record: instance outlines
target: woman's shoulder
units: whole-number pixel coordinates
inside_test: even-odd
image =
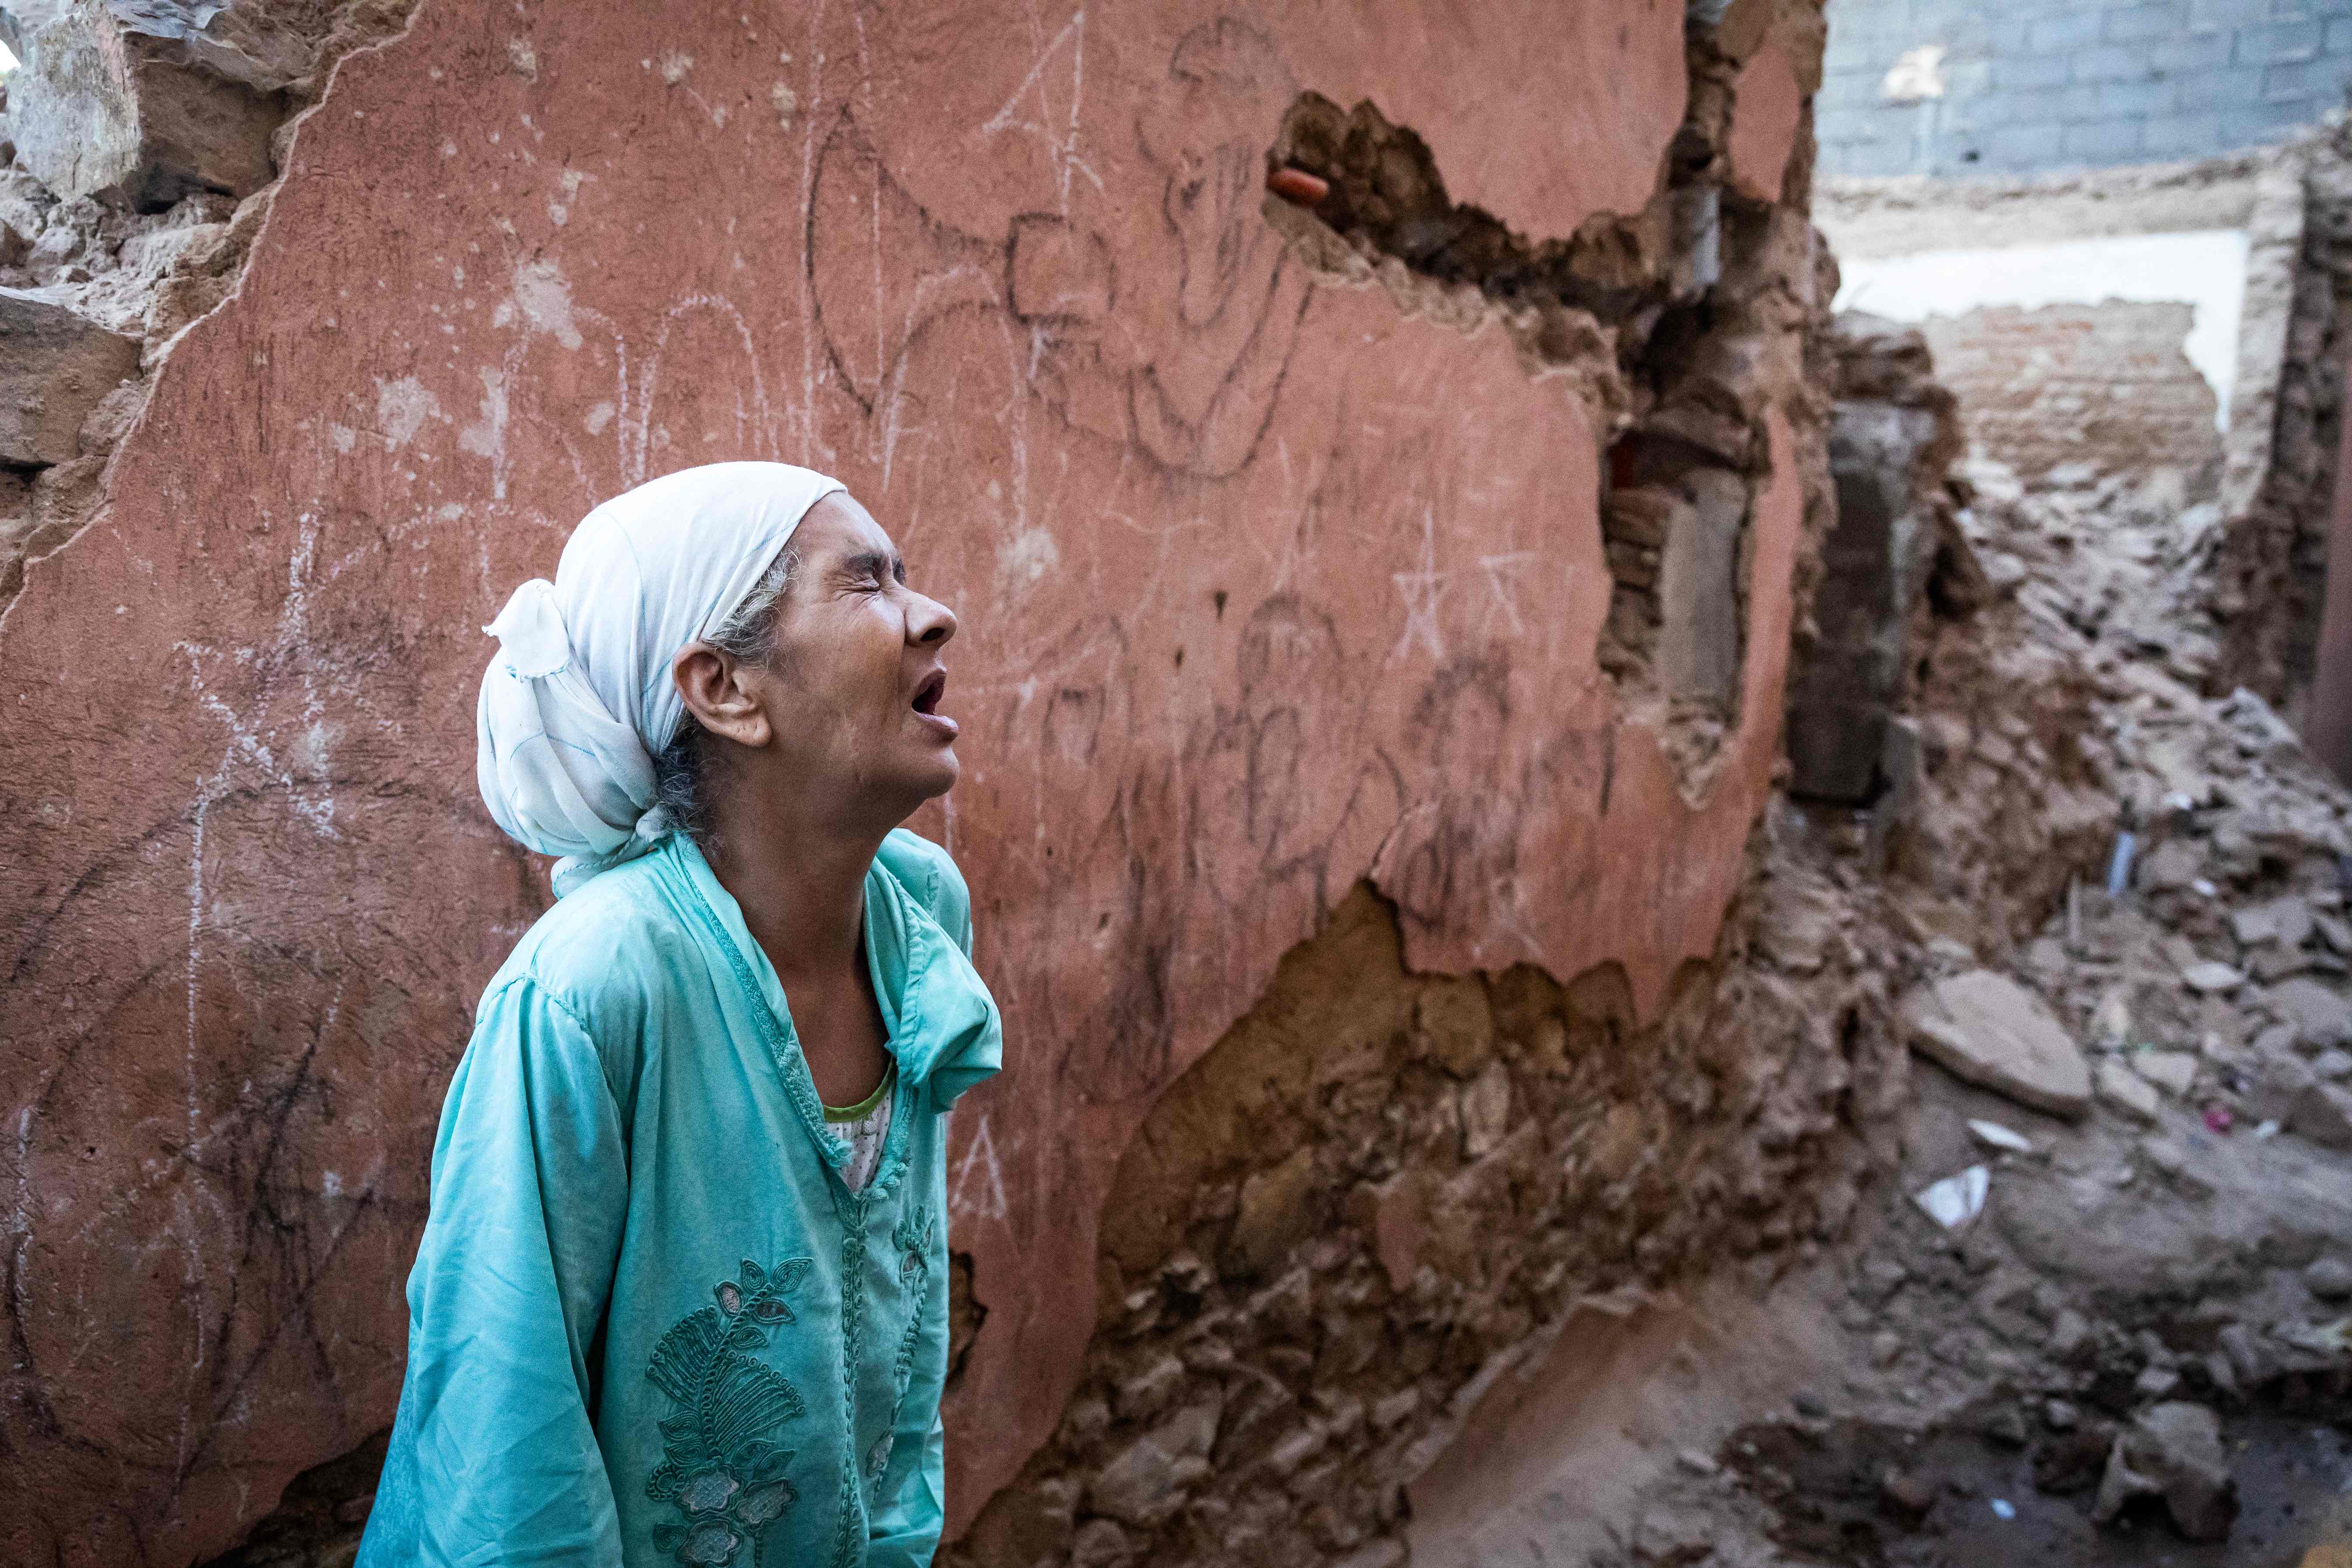
[[[888,833],[877,858],[884,867],[921,904],[957,943],[969,953],[971,944],[971,900],[968,886],[947,849],[905,828],[897,828]]]
[[[627,1028],[641,1021],[650,998],[674,983],[698,953],[679,908],[664,886],[655,857],[648,855],[601,873],[546,910],[522,937],[484,992],[483,1004],[516,985],[526,985],[592,1028],[598,1024]]]

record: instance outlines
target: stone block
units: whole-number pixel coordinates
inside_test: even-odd
[[[27,291],[0,288],[0,461],[16,464],[56,464],[79,456],[79,435],[86,418],[123,380],[137,375],[141,353],[137,341],[109,331],[63,305]]]
[[[1655,666],[1659,686],[1670,695],[1727,707],[1736,696],[1740,668],[1740,621],[1737,574],[1741,528],[1749,504],[1746,479],[1727,469],[1701,468],[1685,477],[1683,489],[1694,505],[1685,525],[1669,535],[1662,552],[1659,571],[1660,625]]]
[[[1238,1211],[1223,1262],[1226,1272],[1237,1275],[1262,1275],[1307,1233],[1310,1220],[1310,1202],[1314,1189],[1314,1151],[1303,1147],[1275,1167],[1255,1173],[1243,1183]]]
[[[2332,987],[2311,978],[2294,977],[2272,987],[2262,996],[2264,1006],[2282,1022],[2295,1026],[2300,1039],[2310,1047],[2321,1048],[2352,1043],[2352,1005]]]
[[[1910,1045],[1958,1077],[2052,1114],[2078,1119],[2088,1110],[2091,1089],[2088,1068],[2079,1047],[2044,1005],[2012,981],[1990,971],[1979,970],[1922,984],[1904,998],[1900,1014]]]
[[[169,5],[140,7],[84,0],[40,29],[30,41],[30,58],[10,81],[10,118],[19,158],[29,171],[64,197],[91,196],[142,211],[162,211],[195,191],[217,191],[242,197],[275,179],[269,140],[288,112],[284,95],[230,79],[196,60],[186,41],[188,17]]]
[[[2096,1083],[2098,1098],[2104,1103],[2135,1120],[2154,1122],[2161,1114],[2161,1100],[2155,1087],[2114,1058],[2104,1058],[2097,1064]]]
[[[2334,1083],[2314,1082],[2304,1086],[2292,1103],[2286,1121],[2288,1130],[2322,1147],[2341,1151],[2352,1151],[2352,1092]]]
[[[1792,682],[1787,731],[1794,795],[1847,804],[1864,804],[1879,788],[1887,721],[1899,693],[1909,615],[1925,583],[1936,543],[1931,513],[1916,491],[1942,431],[1935,412],[1874,399],[1839,403],[1828,444],[1838,500],[1838,521],[1823,549],[1822,574],[1814,602],[1817,638]],[[1927,354],[1916,333],[1852,315],[1841,319],[1841,372],[1849,387],[1897,394],[1911,364],[1924,372]]]

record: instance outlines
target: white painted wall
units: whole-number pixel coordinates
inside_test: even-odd
[[[2211,387],[2217,399],[2216,428],[2227,433],[2247,268],[2248,236],[2242,228],[2112,237],[2008,247],[1935,250],[1845,262],[1836,305],[1915,324],[1932,316],[1955,317],[1982,307],[2005,305],[2029,309],[2060,303],[2096,304],[2106,301],[2189,304],[2194,315],[2182,349]]]

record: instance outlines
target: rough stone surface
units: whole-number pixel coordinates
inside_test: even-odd
[[[2303,1041],[2315,1049],[2352,1043],[2352,1004],[2336,990],[2317,981],[2296,976],[2269,989],[2263,999],[2265,1006],[2283,1022],[2294,1025]]]
[[[116,333],[62,305],[24,290],[0,288],[0,462],[45,465],[69,461],[80,455],[79,434],[84,422],[107,395],[139,370],[140,353],[138,342]]]
[[[269,142],[288,107],[278,96],[225,78],[203,63],[188,37],[215,6],[139,5],[125,0],[90,0],[66,10],[30,39],[26,68],[10,82],[10,128],[26,168],[63,197],[93,196],[146,212],[166,208],[194,192],[213,191],[243,197],[274,179]]]
[[[2104,1058],[2097,1062],[2095,1075],[2098,1100],[2127,1116],[2144,1121],[2154,1121],[2161,1116],[2161,1102],[2158,1090],[2150,1082],[2114,1058]]]
[[[2115,1441],[2095,1504],[2094,1519],[2111,1521],[2133,1497],[2151,1494],[2161,1497],[2173,1523],[2191,1541],[2220,1541],[2227,1536],[2238,1512],[2237,1487],[2221,1447],[2219,1416],[2210,1408],[2189,1402],[2159,1403],[2137,1414]]]
[[[1916,639],[1915,620],[1953,509],[1943,478],[1962,440],[1955,403],[1933,376],[1926,341],[1916,331],[1858,311],[1838,317],[1832,340],[1842,393],[1830,430],[1829,457],[1837,496],[1837,522],[1824,545],[1821,584],[1813,598],[1813,635],[1791,684],[1788,736],[1792,793],[1803,797],[1862,805],[1889,784],[1888,730],[1906,689],[1906,651]]]
[[[610,16],[471,5],[428,7],[397,41],[347,59],[298,134],[233,300],[179,337],[112,464],[41,482],[92,486],[91,521],[31,564],[0,628],[0,664],[18,689],[0,768],[32,789],[1,830],[11,1201],[0,1556],[181,1563],[227,1544],[297,1471],[355,1448],[390,1419],[432,1122],[477,987],[545,900],[543,870],[500,841],[472,796],[470,691],[488,648],[476,628],[592,504],[649,475],[714,458],[785,457],[840,472],[961,614],[966,784],[917,826],[949,841],[976,889],[984,970],[1006,1008],[1015,1070],[958,1116],[950,1194],[976,1324],[950,1407],[958,1524],[1057,1426],[1093,1326],[1097,1215],[1129,1133],[1360,879],[1390,899],[1414,970],[1617,974],[1626,1020],[1655,1020],[1685,964],[1711,955],[1774,762],[1800,533],[1822,473],[1797,349],[1811,255],[1801,216],[1751,208],[1715,229],[1658,182],[1692,93],[1681,6],[1648,1],[1433,27],[1422,13],[1072,13],[1046,26],[1014,9],[672,16],[656,42]],[[1722,413],[1740,500],[1737,683],[1697,772],[1669,743],[1675,714],[1626,705],[1594,658],[1612,589],[1598,521],[1601,436],[1654,400]],[[1507,313],[1396,222],[1377,261],[1259,195],[1265,162],[1308,78],[1370,99],[1442,161],[1452,198],[1581,248],[1545,309]],[[1711,297],[1722,363],[1672,382],[1664,358],[1629,383],[1596,318],[1684,288]],[[1605,1121],[1594,1171],[1644,1171],[1644,1110]],[[1458,1234],[1441,1194],[1424,1249]]]
[[[2014,982],[1992,972],[1979,970],[1924,984],[1905,998],[1901,1013],[1912,1047],[1964,1079],[1992,1089],[2028,1106],[2061,1116],[2080,1117],[2090,1108],[2090,1072],[2080,1048],[2047,1006]]]
[[[2352,1152],[2352,1091],[2336,1084],[2310,1083],[2302,1088],[2292,1101],[2285,1122],[2290,1131],[2325,1148]]]

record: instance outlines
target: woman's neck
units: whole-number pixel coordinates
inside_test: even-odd
[[[751,934],[760,944],[789,992],[794,977],[831,980],[855,971],[862,937],[865,879],[888,828],[850,824],[747,790],[734,793],[717,815],[708,855],[713,872],[740,906]]]

